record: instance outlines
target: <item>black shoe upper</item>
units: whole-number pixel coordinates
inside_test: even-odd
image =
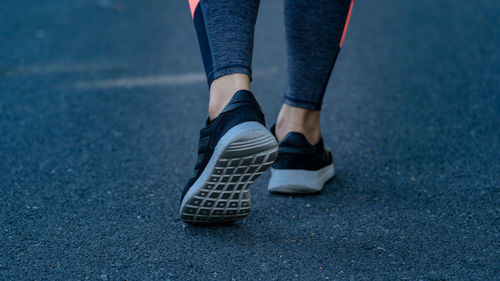
[[[317,145],[311,145],[303,134],[296,132],[289,132],[278,144],[279,146],[277,160],[272,164],[272,168],[277,169],[290,169],[313,170],[318,170],[324,168],[332,163],[332,156],[330,152],[325,149],[322,137]],[[275,135],[275,126],[273,126],[270,131]]]
[[[200,130],[200,136],[198,150],[198,159],[192,176],[184,188],[181,198],[181,202],[189,189],[194,184],[201,174],[210,160],[217,144],[224,135],[228,131],[235,126],[245,122],[253,121],[258,122],[265,126],[265,122],[264,115],[260,107],[252,93],[246,90],[241,90],[236,93],[217,118],[211,120],[208,118],[206,122],[206,126]]]

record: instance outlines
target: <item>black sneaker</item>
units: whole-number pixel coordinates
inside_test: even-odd
[[[276,158],[278,149],[276,139],[265,126],[263,113],[252,93],[245,90],[240,90],[234,96],[218,117],[211,121],[208,118],[206,128],[201,128],[198,153],[198,159],[193,176],[186,185],[181,198],[180,216],[183,221],[193,224],[208,224],[232,222],[246,217],[249,213],[251,207],[250,186],[273,162]]]
[[[269,182],[268,189],[271,192],[303,194],[304,193],[316,193],[322,190],[326,182],[334,176],[335,172],[331,153],[324,148],[323,139],[320,139],[319,143],[315,145],[311,145],[303,134],[296,132],[289,132],[279,143],[279,152],[276,160],[271,167],[271,177]],[[274,125],[271,130],[274,135],[275,130]]]

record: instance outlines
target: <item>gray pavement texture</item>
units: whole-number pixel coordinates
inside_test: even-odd
[[[356,1],[347,37],[326,95],[322,122],[324,139],[336,158],[337,175],[319,196],[276,196],[266,192],[267,173],[253,185],[253,210],[247,219],[228,227],[190,227],[181,222],[177,216],[180,193],[194,166],[198,132],[206,119],[208,95],[199,50],[186,1],[81,0],[63,1],[1,0],[0,11],[0,280],[500,280],[500,234],[500,161],[500,1],[408,0]],[[276,118],[285,86],[285,54],[282,1],[262,1],[257,25],[254,58],[254,90],[266,111],[269,124]]]

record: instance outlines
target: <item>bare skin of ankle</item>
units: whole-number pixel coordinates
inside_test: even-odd
[[[223,76],[216,79],[211,83],[210,88],[209,113],[210,120],[215,119],[229,102],[235,93],[239,90],[250,90],[250,77],[245,74],[236,73]]]
[[[303,134],[310,143],[314,145],[318,143],[321,137],[320,124],[320,110],[311,110],[295,107],[285,104],[284,103],[280,111],[276,125],[276,136],[279,141],[285,137],[290,132],[298,132]]]

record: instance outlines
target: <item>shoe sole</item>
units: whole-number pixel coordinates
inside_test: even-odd
[[[277,193],[298,194],[318,193],[322,190],[326,182],[332,178],[335,174],[335,171],[333,163],[317,171],[302,170],[296,169],[277,169],[271,168],[271,177],[268,186],[268,191]]]
[[[251,199],[250,186],[276,159],[278,151],[278,146],[275,138],[264,126],[257,122],[245,122],[230,129],[219,141],[209,162],[198,179],[189,189],[182,201],[180,211],[180,216],[183,221],[192,224],[217,224],[233,222],[242,219],[249,214],[251,207]]]

